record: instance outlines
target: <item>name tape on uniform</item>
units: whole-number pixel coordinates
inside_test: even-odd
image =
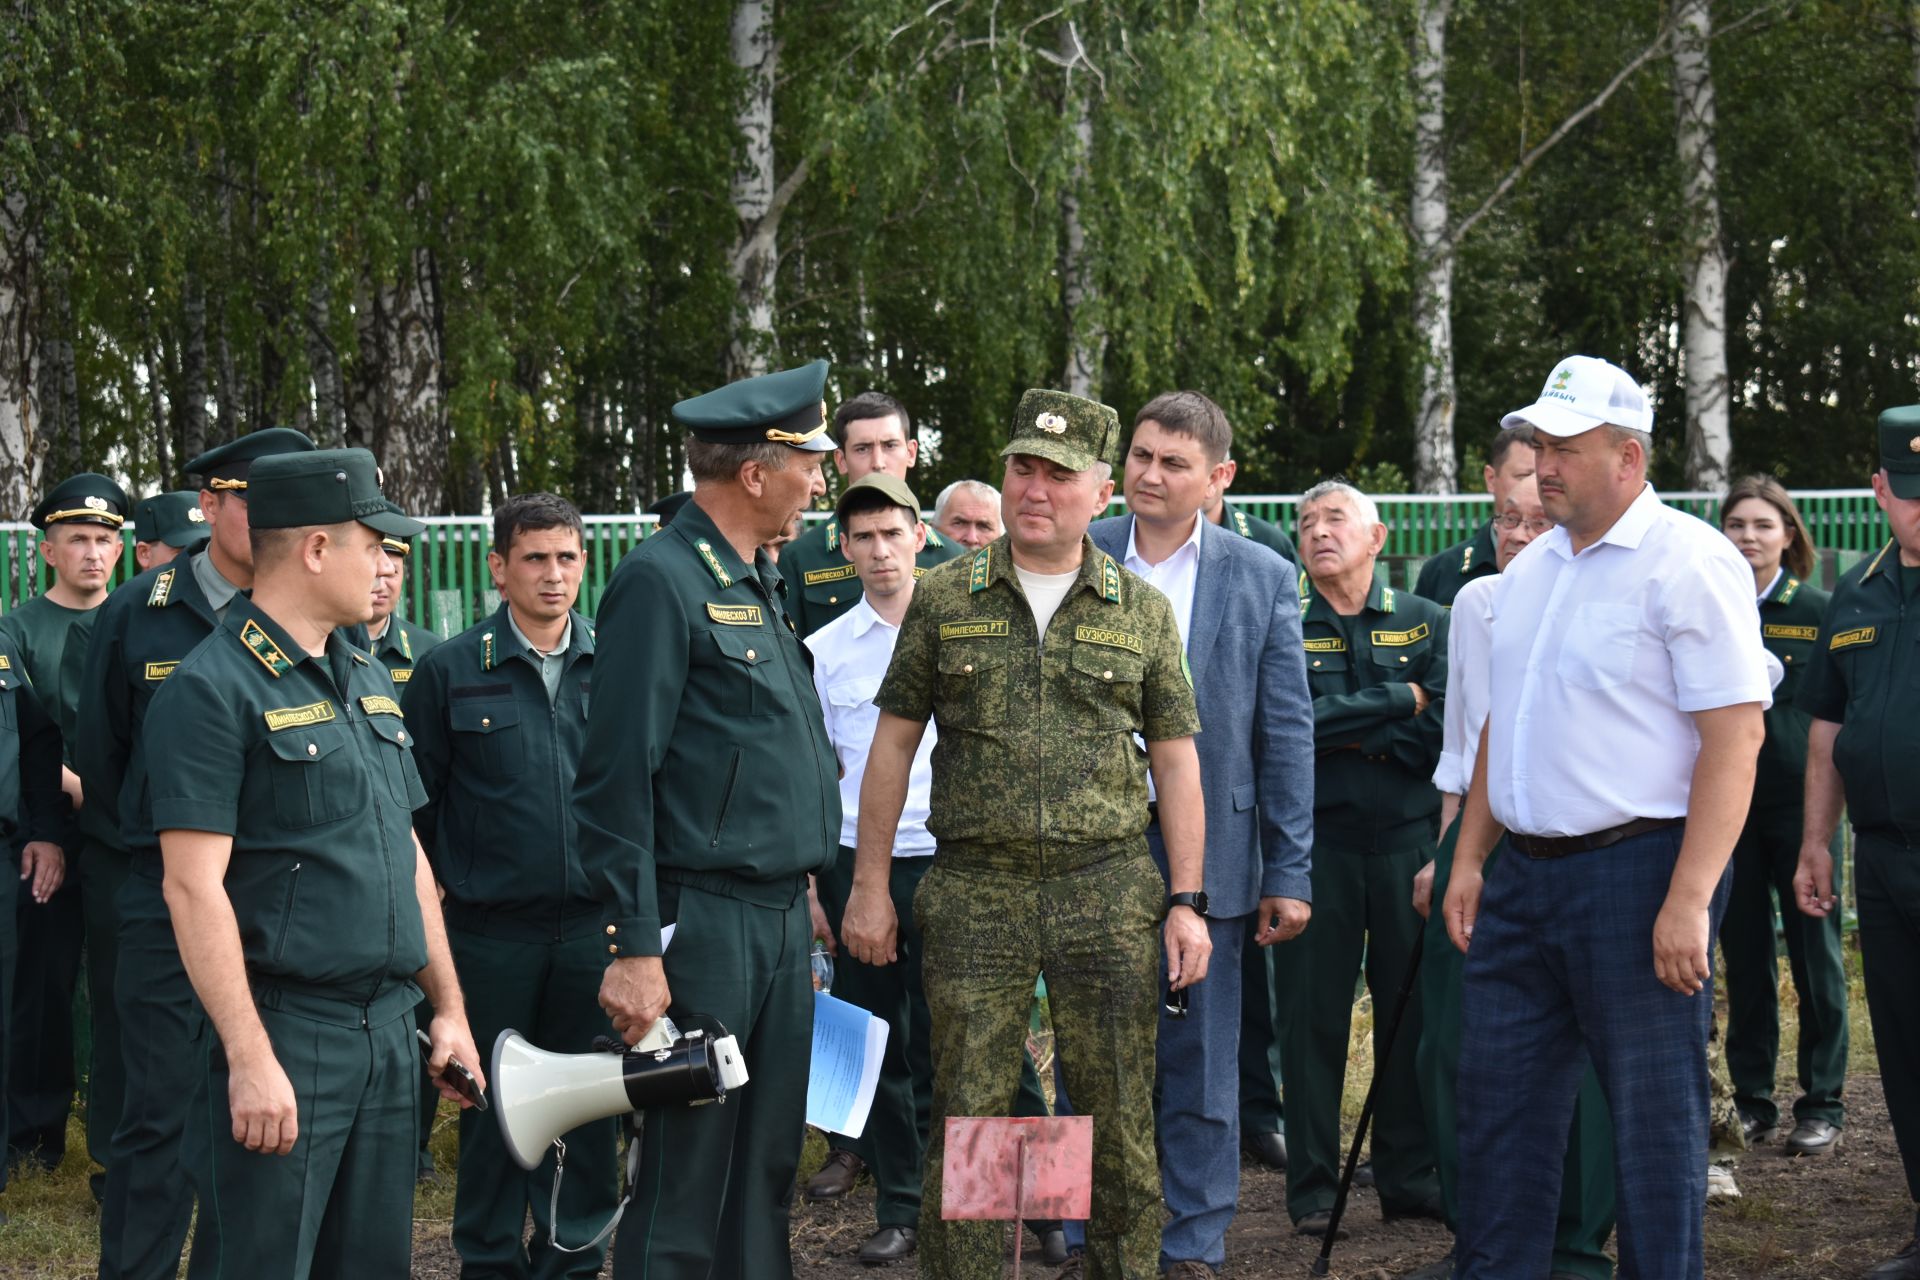
[[[761,626],[763,621],[761,605],[747,605],[729,606],[707,602],[705,607],[710,619],[720,624],[742,626]]]
[[[1772,638],[1810,641],[1817,638],[1818,628],[1814,626],[1799,626],[1780,624],[1767,624],[1763,626],[1763,637]]]
[[[1336,637],[1330,638],[1308,638],[1303,641],[1303,647],[1308,652],[1346,652],[1346,644],[1344,639]]]
[[[1877,627],[1867,626],[1837,633],[1832,636],[1829,643],[1830,651],[1873,643],[1877,637]]]
[[[263,713],[269,730],[274,731],[289,728],[306,726],[333,721],[336,717],[334,708],[329,701],[321,701],[299,707],[268,710]]]
[[[179,664],[179,660],[158,662],[149,662],[145,664],[145,679],[150,682],[158,682],[163,681],[172,674]]]
[[[367,695],[359,698],[365,714],[384,714],[403,717],[403,713],[397,701],[390,697],[379,695]]]
[[[403,684],[409,682],[413,673],[411,668],[397,667],[390,670],[392,682],[396,684]]]
[[[939,630],[939,638],[943,641],[957,639],[991,637],[1006,637],[1010,635],[1008,622],[1004,620],[942,623]]]
[[[1075,630],[1075,640],[1083,642],[1126,650],[1139,654],[1144,654],[1143,641],[1138,637],[1128,633],[1087,625],[1078,625]]]
[[[1399,647],[1414,644],[1430,636],[1430,627],[1425,623],[1421,623],[1410,630],[1402,631],[1384,631],[1376,630],[1371,632],[1371,643],[1377,647]]]
[[[857,573],[856,565],[849,563],[838,567],[806,571],[803,575],[804,585],[812,585],[843,580],[855,577]]]

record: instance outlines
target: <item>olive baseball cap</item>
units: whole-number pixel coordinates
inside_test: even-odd
[[[1043,458],[1077,472],[1088,470],[1098,461],[1113,462],[1121,432],[1117,411],[1103,404],[1055,390],[1029,389],[1024,393],[1013,416],[1011,441],[1001,452],[1002,458],[1022,454]]]
[[[201,476],[203,490],[246,492],[250,467],[257,459],[282,453],[312,451],[315,443],[302,432],[291,428],[267,428],[248,433],[198,455],[186,465],[187,474]]]
[[[740,380],[701,395],[680,401],[672,407],[672,416],[702,441],[745,445],[778,442],[803,451],[823,452],[836,448],[828,429],[824,395],[829,365],[824,359],[797,368]]]
[[[125,491],[107,476],[85,471],[70,477],[49,491],[31,512],[31,523],[42,531],[57,523],[95,523],[117,530],[122,526],[131,505]]]
[[[1887,474],[1889,487],[1896,497],[1909,500],[1920,498],[1920,404],[1888,409],[1879,416],[1878,425],[1880,462]]]
[[[142,500],[135,509],[134,520],[137,540],[141,542],[159,542],[177,549],[189,548],[209,540],[210,531],[200,506],[198,492],[184,490],[159,493]]]
[[[921,519],[921,508],[914,495],[902,479],[876,470],[849,485],[840,495],[835,508],[836,517],[843,527],[846,523],[849,507],[858,504],[862,510],[870,510],[879,505],[869,496],[878,493],[894,505],[906,508],[915,522]]]
[[[358,521],[381,535],[406,538],[419,534],[426,526],[400,513],[380,493],[378,468],[370,451],[352,448],[276,454],[255,460],[249,474],[249,523],[252,528],[298,528]]]

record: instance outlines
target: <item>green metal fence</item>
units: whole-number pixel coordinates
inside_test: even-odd
[[[492,530],[486,517],[431,517],[409,563],[405,615],[443,635],[452,635],[494,610],[498,602],[485,561]],[[1389,495],[1375,498],[1389,531],[1382,573],[1395,585],[1410,586],[1424,559],[1470,536],[1491,514],[1491,501],[1484,495]],[[1822,554],[1816,580],[1826,585],[1867,552],[1884,544],[1890,533],[1869,490],[1819,490],[1793,494]],[[653,517],[633,515],[587,515],[587,561],[579,607],[592,614],[616,563],[653,529]],[[49,575],[37,552],[39,534],[26,524],[0,524],[0,548],[4,549],[4,570],[0,572],[0,613],[45,588]],[[1297,495],[1234,496],[1235,506],[1293,529]],[[1718,495],[1669,492],[1663,500],[1711,522],[1718,516]],[[138,572],[129,535],[115,584]]]

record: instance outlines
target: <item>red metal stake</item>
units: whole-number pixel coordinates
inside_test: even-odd
[[[1014,1218],[1013,1223],[1014,1253],[1013,1280],[1020,1280],[1022,1255],[1023,1201],[1025,1174],[1025,1138],[1023,1134],[1016,1141],[1015,1154]]]

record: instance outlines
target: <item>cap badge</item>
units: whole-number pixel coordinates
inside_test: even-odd
[[[1068,424],[1064,417],[1055,413],[1047,412],[1039,414],[1035,421],[1035,426],[1040,430],[1056,435],[1065,433]]]
[[[191,523],[206,523],[206,518],[203,511],[196,505],[188,508],[186,515],[187,520]]]
[[[1911,452],[1920,453],[1920,436],[1915,436],[1909,440],[1909,448]]]
[[[89,495],[83,499],[85,505],[92,510],[103,511],[108,509],[108,502],[101,497]]]
[[[1564,367],[1557,372],[1551,389],[1555,391],[1565,391],[1570,380],[1572,372],[1571,368]]]

